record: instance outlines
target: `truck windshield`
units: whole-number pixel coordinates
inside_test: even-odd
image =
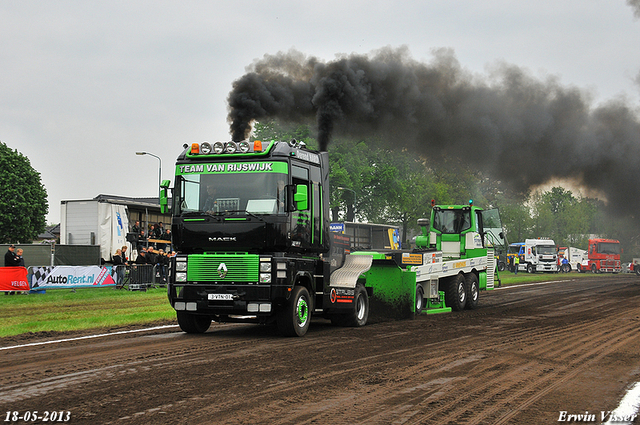
[[[518,254],[521,248],[522,244],[517,244],[519,245],[509,245],[508,252],[511,254]]]
[[[470,210],[462,210],[458,209],[446,210],[433,209],[434,214],[433,227],[444,234],[457,234],[469,229],[470,229],[471,225]]]
[[[552,255],[556,253],[556,247],[553,245],[538,245],[537,248],[537,253],[541,255]]]
[[[212,174],[190,174],[177,176],[176,186],[179,190],[176,206],[176,215],[191,213],[201,213],[213,215],[227,215],[231,214],[250,215],[275,215],[286,214],[287,197],[286,192],[287,174],[270,172],[266,173],[252,173]]]
[[[620,244],[618,243],[599,243],[597,252],[599,253],[606,254],[613,254],[615,255],[620,254]]]

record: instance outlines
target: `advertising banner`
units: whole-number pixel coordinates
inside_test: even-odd
[[[109,268],[97,266],[59,266],[55,267],[34,267],[32,278],[32,289],[45,289],[95,287],[100,287],[115,286],[115,282],[111,276]]]
[[[28,291],[30,290],[27,278],[27,269],[24,267],[0,267],[0,291]]]

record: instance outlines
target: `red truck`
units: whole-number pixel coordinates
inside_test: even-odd
[[[620,256],[622,252],[619,241],[611,239],[589,239],[588,255],[588,259],[583,263],[581,271],[591,270],[594,273],[602,273],[606,272],[613,273],[618,273],[622,271]]]

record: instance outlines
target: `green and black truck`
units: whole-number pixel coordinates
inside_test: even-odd
[[[395,249],[351,252],[350,238],[330,231],[329,210],[329,166],[327,153],[308,150],[303,143],[293,140],[289,142],[206,142],[187,145],[176,161],[175,178],[171,201],[173,243],[178,253],[171,261],[168,286],[168,296],[182,330],[189,333],[204,333],[213,321],[276,324],[281,333],[288,336],[303,336],[307,332],[312,316],[323,317],[340,326],[364,326],[371,317],[413,318],[415,314],[451,311],[444,303],[447,298],[454,309],[475,308],[479,290],[492,288],[495,265],[492,249],[485,244],[482,226],[482,209],[470,206],[453,206],[446,210],[459,210],[464,225],[452,229],[457,237],[444,228],[433,227],[433,218],[421,222],[424,232],[417,248],[412,250]],[[170,181],[164,180],[161,186],[161,207],[167,209]]]

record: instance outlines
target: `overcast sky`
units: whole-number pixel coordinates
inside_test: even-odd
[[[234,80],[244,75],[247,66],[264,55],[292,49],[329,61],[339,54],[368,53],[385,46],[407,46],[415,60],[430,62],[434,49],[450,48],[465,69],[483,76],[495,63],[506,62],[525,69],[538,79],[556,75],[562,85],[578,87],[592,94],[594,105],[622,96],[640,108],[640,9],[639,0],[541,0],[534,2],[498,0],[434,0],[424,1],[326,0],[321,2],[301,0],[257,1],[58,1],[0,0],[0,140],[29,158],[33,167],[39,172],[49,196],[48,222],[60,222],[60,200],[89,199],[101,194],[141,197],[157,196],[159,160],[150,156],[136,156],[135,151],[148,151],[162,158],[162,179],[172,179],[174,162],[185,142],[230,140],[226,101]]]

